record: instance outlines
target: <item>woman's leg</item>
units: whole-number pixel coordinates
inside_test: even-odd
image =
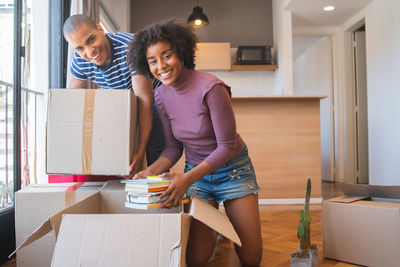
[[[205,267],[209,259],[212,255],[215,246],[216,240],[216,232],[201,222],[193,218],[191,223],[187,248],[186,259],[188,266],[193,267]],[[208,201],[215,207],[217,207],[217,203],[214,201]]]
[[[226,212],[232,223],[242,243],[242,247],[235,245],[235,248],[238,255],[243,266],[259,266],[262,256],[262,242],[260,220],[259,216],[258,195],[254,194],[250,194],[244,197],[225,201],[224,204]]]

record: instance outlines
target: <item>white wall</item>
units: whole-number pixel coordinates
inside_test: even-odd
[[[339,115],[338,121],[339,149],[342,153],[337,160],[339,168],[337,181],[345,181],[347,176],[352,174],[351,168],[354,164],[350,155],[354,152],[348,140],[353,137],[354,131],[347,115],[352,111],[348,110],[352,101],[353,79],[352,81],[351,43],[350,32],[353,31],[365,21],[366,36],[368,118],[369,174],[369,183],[375,185],[400,185],[400,165],[398,160],[400,156],[400,124],[395,121],[400,115],[400,107],[398,103],[400,95],[398,77],[400,66],[400,53],[398,49],[400,45],[400,28],[396,26],[400,24],[400,18],[397,13],[400,8],[400,1],[392,0],[375,0],[369,5],[347,21],[341,26],[337,38],[338,45],[334,50],[338,66],[335,80],[337,84],[335,95],[335,101]]]
[[[275,77],[274,84],[273,88],[276,95],[293,95],[293,85],[292,52],[292,15],[290,11],[285,11],[285,7],[286,7],[289,1],[287,0],[273,0],[272,7],[273,5],[273,22],[274,56],[279,67],[276,71]]]
[[[275,80],[276,75],[274,71],[270,70],[234,70],[230,71],[207,71],[213,74],[222,80],[226,83],[231,87],[232,95],[234,97],[252,97],[269,96],[275,94],[273,85]]]
[[[104,7],[109,14],[111,17],[112,15],[112,20],[117,24],[119,33],[120,32],[131,32],[131,10],[130,6],[131,1],[129,0],[101,0],[102,3]]]
[[[272,45],[272,19],[271,0],[209,0],[205,1],[199,1],[199,6],[203,7],[203,11],[207,16],[210,22],[207,27],[196,29],[197,34],[200,42],[230,42],[232,47],[236,47],[239,45]],[[170,19],[177,19],[185,22],[198,2],[194,0],[133,0],[131,5],[132,13],[132,31],[135,32],[151,24],[164,21]]]
[[[321,139],[321,173],[322,179],[332,181],[333,179],[331,167],[332,145],[331,97],[332,85],[332,43],[330,37],[312,36],[293,36],[293,54],[294,58],[293,69],[293,73],[294,95],[323,95],[328,97],[321,100],[320,105],[321,114],[320,117]]]
[[[399,120],[400,116],[400,85],[399,81],[400,67],[400,18],[399,14],[400,8],[400,1],[394,0],[376,0],[367,7],[365,20],[366,24],[367,73],[368,112],[369,156],[369,166],[370,184],[381,185],[400,185],[400,124]]]
[[[199,4],[203,9],[204,13],[208,16],[210,23],[207,27],[195,29],[200,42],[230,42],[232,47],[236,47],[239,45],[273,45],[272,7],[272,0],[251,0],[247,1],[239,0],[220,0],[216,1],[200,1]],[[132,28],[133,32],[137,31],[154,23],[161,22],[170,19],[177,19],[181,21],[186,21],[197,1],[177,0],[172,0],[168,1],[160,0],[134,0],[131,5],[132,13]],[[245,97],[279,95],[283,95],[282,89],[276,90],[275,82],[276,72],[272,70],[233,70],[231,71],[216,71],[210,72],[220,78],[232,88],[232,95],[235,97]]]

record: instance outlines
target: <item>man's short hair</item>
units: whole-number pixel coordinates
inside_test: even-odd
[[[83,25],[87,25],[96,29],[98,27],[97,26],[88,16],[81,14],[76,14],[78,15],[73,15],[66,19],[65,23],[64,21],[63,30],[65,39],[68,40],[68,35],[72,33],[77,30],[77,29]]]

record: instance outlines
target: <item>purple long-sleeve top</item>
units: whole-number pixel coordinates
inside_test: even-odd
[[[186,159],[191,164],[196,165],[204,161],[208,163],[214,171],[241,152],[245,146],[244,142],[237,132],[235,119],[230,97],[230,88],[216,77],[208,73],[184,68],[183,73],[173,85],[169,86],[163,85],[158,88],[155,93],[155,102],[162,121],[166,143],[166,146],[161,155],[167,158],[174,164],[178,161],[182,154],[184,147]]]

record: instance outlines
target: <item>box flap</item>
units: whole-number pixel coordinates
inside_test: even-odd
[[[9,257],[10,258],[18,251],[23,248],[29,245],[42,237],[51,231],[53,228],[51,224],[50,219],[48,219],[40,225],[31,235],[22,242],[20,246],[17,247],[15,251],[10,254]]]
[[[62,267],[79,266],[96,266],[100,267],[111,266],[178,266],[181,255],[180,235],[181,223],[181,214],[166,214],[162,215],[156,214],[141,215],[135,214],[112,214],[72,215],[66,214],[63,219],[55,249],[52,262],[52,266]]]
[[[186,253],[188,240],[190,227],[191,220],[191,216],[187,214],[182,212],[181,221],[181,238],[180,242],[181,250],[181,254],[180,263],[179,267],[184,266],[186,266]]]
[[[108,180],[101,189],[101,191],[125,191],[125,184],[121,183],[121,180]]]
[[[230,221],[226,214],[214,208],[213,206],[196,196],[193,196],[190,211],[190,215],[196,219],[202,222],[211,228],[229,239],[241,247],[241,242]]]
[[[349,195],[359,195],[371,197],[378,197],[387,198],[400,199],[400,186],[383,186],[373,185],[353,184],[340,184],[340,187],[344,194]]]
[[[100,213],[100,192],[98,192],[94,194],[80,201],[79,201],[72,205],[61,210],[50,217],[50,220],[52,225],[55,232],[56,238],[58,235],[60,226],[63,214],[87,214]]]
[[[351,203],[360,200],[368,198],[367,196],[355,196],[343,195],[341,196],[340,196],[326,200],[328,202],[334,202],[347,203]]]
[[[30,185],[24,187],[20,190],[18,191],[19,193],[34,192],[56,191],[64,191],[69,188],[75,186],[79,183],[79,187],[75,189],[75,191],[86,190],[100,189],[103,185],[104,187],[105,182],[85,182],[81,183],[75,182],[72,182],[68,183],[52,183],[32,184],[28,184]],[[38,189],[40,190],[42,191],[38,191]]]
[[[9,257],[10,257],[14,254],[19,250],[25,247],[39,239],[48,233],[52,230],[54,230],[56,237],[58,234],[63,214],[82,214],[82,213],[86,214],[99,213],[100,211],[100,192],[97,192],[74,204],[59,211],[50,217],[45,221],[31,234],[24,240],[21,244]]]
[[[398,202],[393,202],[375,201],[358,201],[354,203],[354,204],[358,206],[363,206],[381,208],[394,209],[398,209],[400,212],[400,203]],[[400,216],[400,213],[399,214]]]

